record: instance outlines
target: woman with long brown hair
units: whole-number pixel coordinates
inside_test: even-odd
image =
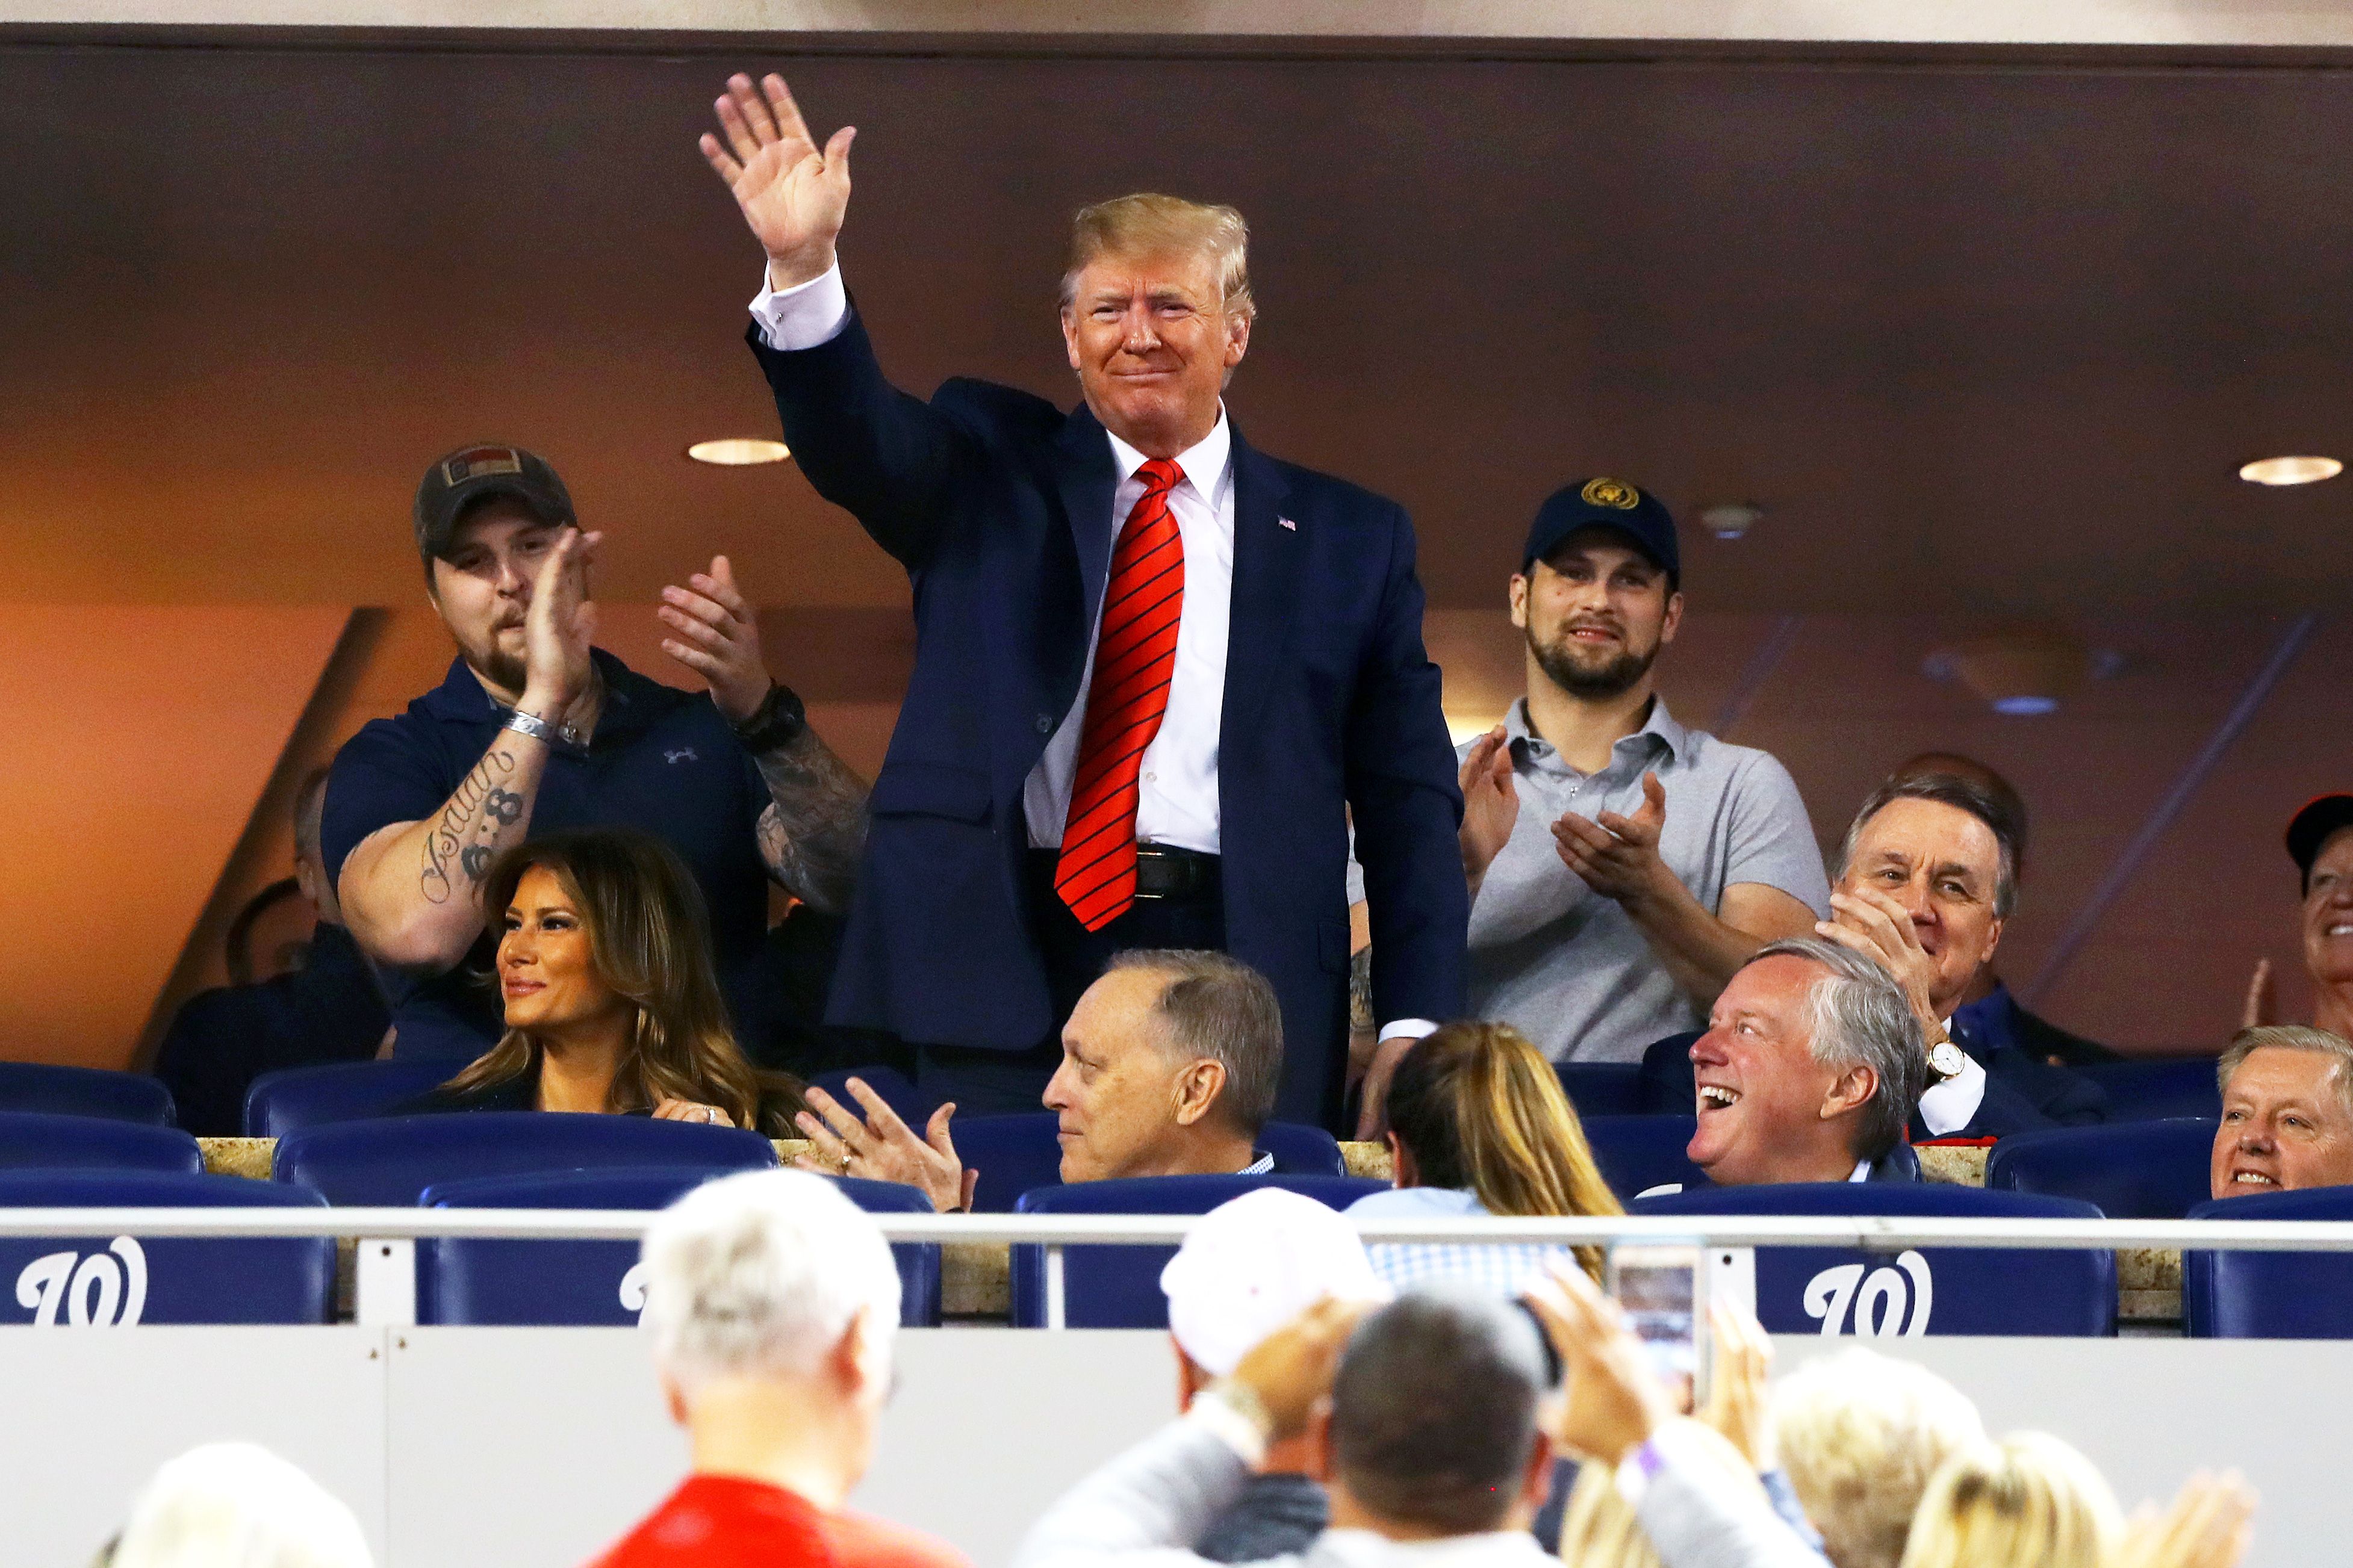
[[[802,1108],[797,1080],[755,1072],[735,1042],[712,966],[708,921],[694,878],[667,844],[632,828],[596,828],[555,833],[512,847],[492,863],[482,879],[484,906],[500,935],[497,969],[507,1029],[499,1043],[421,1102],[418,1110],[531,1110],[636,1114],[754,1129],[790,1137],[791,1115]]]
[[[1624,1211],[1598,1170],[1579,1122],[1551,1063],[1518,1031],[1500,1022],[1464,1021],[1445,1025],[1411,1047],[1398,1063],[1387,1102],[1396,1190],[1360,1199],[1349,1214],[1393,1218],[1470,1214],[1520,1216],[1618,1215]],[[1368,1249],[1376,1268],[1393,1287],[1448,1277],[1491,1286],[1514,1298],[1560,1252],[1555,1247],[1484,1244],[1440,1246],[1379,1245]],[[1575,1249],[1586,1271],[1599,1279],[1601,1251],[1590,1247]]]

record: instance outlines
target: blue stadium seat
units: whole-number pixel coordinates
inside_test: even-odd
[[[627,1325],[636,1322],[645,1297],[636,1270],[640,1250],[638,1242],[446,1238],[421,1240],[417,1251],[417,1317],[424,1323],[485,1325]],[[426,1206],[455,1209],[659,1210],[705,1181],[733,1173],[738,1168],[669,1166],[491,1176],[436,1183],[420,1195]],[[934,1244],[905,1244],[892,1247],[902,1283],[902,1322],[907,1326],[938,1326],[940,1311],[940,1248]],[[846,1179],[839,1183],[848,1196],[869,1212],[933,1213],[921,1190],[895,1184]]]
[[[313,1126],[383,1116],[446,1082],[464,1064],[444,1059],[350,1062],[277,1070],[259,1075],[248,1088],[244,1104],[243,1123],[247,1136],[278,1138]]]
[[[1810,1247],[1759,1247],[1755,1254],[1757,1319],[1769,1332],[1825,1334],[2098,1336],[2115,1332],[2117,1306],[2115,1254],[2104,1249],[1907,1248],[1892,1258],[1883,1251]],[[1831,1184],[1704,1188],[1629,1205],[1638,1215],[1809,1215],[2094,1219],[2103,1217],[2094,1205],[2071,1199],[1930,1184]]]
[[[2182,1118],[2219,1119],[2221,1105],[2215,1058],[2136,1060],[2091,1064],[2076,1068],[2100,1086],[2109,1096],[2109,1122]]]
[[[2173,1119],[2045,1130],[2012,1135],[1995,1143],[1986,1166],[1987,1188],[2065,1197],[2091,1203],[2113,1218],[2176,1219],[2210,1198],[2210,1152],[2218,1124],[2214,1120]]]
[[[173,1126],[176,1121],[173,1098],[160,1080],[139,1075],[76,1067],[9,1062],[0,1064],[0,1111],[85,1116],[156,1126]]]
[[[2189,1335],[2201,1338],[2353,1339],[2353,1252],[2184,1251],[2182,1273],[2183,1312]],[[2353,1187],[2327,1187],[2211,1200],[2189,1210],[2188,1217],[2198,1220],[2353,1220]]]
[[[1581,1121],[1599,1116],[1637,1115],[1641,1110],[1641,1065],[1634,1063],[1560,1063],[1556,1068],[1564,1089]]]
[[[565,1170],[665,1165],[734,1170],[773,1166],[775,1145],[755,1131],[630,1116],[525,1112],[462,1112],[332,1123],[290,1133],[278,1141],[273,1165],[274,1179],[308,1185],[339,1205],[412,1205],[428,1185],[461,1178],[550,1173]]]
[[[204,1169],[202,1155],[195,1137],[180,1129],[74,1115],[0,1112],[0,1169],[98,1169],[200,1174]]]
[[[1327,1174],[1276,1175],[1150,1177],[1051,1186],[1021,1194],[1016,1211],[1024,1214],[1202,1215],[1245,1193],[1271,1186],[1301,1193],[1342,1212],[1361,1197],[1388,1189],[1388,1182]],[[1176,1249],[1163,1246],[1077,1246],[1064,1248],[1065,1322],[1071,1328],[1166,1328],[1166,1303],[1158,1285],[1161,1272]],[[1015,1327],[1039,1328],[1046,1326],[1045,1248],[1035,1245],[1017,1245],[1012,1249],[1012,1322]]]
[[[965,1167],[979,1173],[973,1207],[978,1213],[1014,1213],[1017,1200],[1025,1193],[1060,1185],[1058,1113],[1049,1111],[955,1120],[949,1133]],[[1293,1123],[1270,1122],[1260,1131],[1256,1147],[1273,1156],[1277,1173],[1335,1176],[1345,1174],[1345,1163],[1335,1140],[1323,1129]]]
[[[1695,1117],[1667,1115],[1606,1115],[1581,1118],[1583,1129],[1601,1173],[1621,1203],[1631,1202],[1638,1194],[1656,1186],[1673,1184],[1704,1184],[1707,1179],[1683,1152],[1696,1131]]]
[[[895,1069],[886,1066],[869,1066],[826,1073],[810,1080],[810,1087],[820,1089],[854,1112],[861,1110],[846,1088],[848,1079],[859,1078],[920,1135],[930,1117],[943,1101],[943,1097],[923,1090]]]
[[[315,1324],[329,1321],[334,1301],[335,1247],[332,1237],[261,1238],[169,1237],[144,1239],[118,1236],[0,1237],[0,1310],[14,1302],[7,1322],[72,1325],[272,1323]],[[305,1189],[224,1176],[145,1171],[20,1170],[0,1172],[0,1207],[322,1207],[324,1199]]]

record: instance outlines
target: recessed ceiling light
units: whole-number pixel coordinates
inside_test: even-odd
[[[2283,456],[2252,461],[2242,467],[2238,475],[2242,480],[2270,486],[2289,486],[2314,483],[2334,478],[2343,470],[2344,463],[2333,458],[2316,456]]]
[[[702,441],[688,447],[686,455],[696,461],[720,466],[748,466],[781,462],[790,458],[789,448],[783,442],[764,438],[733,437]]]

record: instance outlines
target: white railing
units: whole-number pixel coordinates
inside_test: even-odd
[[[1892,1252],[1916,1247],[2286,1251],[2353,1251],[2353,1221],[2102,1220],[1874,1215],[1689,1215],[1359,1219],[1356,1226],[1366,1243],[1604,1244],[1617,1240],[1678,1240],[1717,1248],[1801,1245]],[[365,1325],[415,1321],[414,1243],[419,1238],[637,1240],[656,1216],[648,1210],[459,1210],[415,1207],[278,1208],[92,1208],[0,1209],[0,1236],[267,1238],[337,1237],[358,1241],[356,1319]],[[1034,1244],[1044,1247],[1047,1326],[1063,1327],[1064,1247],[1081,1245],[1174,1245],[1201,1221],[1198,1215],[962,1215],[877,1214],[871,1216],[887,1238],[912,1243]]]

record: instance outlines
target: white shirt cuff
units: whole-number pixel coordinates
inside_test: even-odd
[[[850,309],[838,261],[818,278],[780,291],[767,287],[767,274],[764,268],[763,287],[749,307],[769,347],[778,352],[794,352],[818,347],[839,335],[848,322]]]
[[[1433,1021],[1410,1017],[1392,1022],[1377,1030],[1377,1040],[1383,1041],[1400,1037],[1420,1039],[1434,1032],[1439,1026]]]
[[[1963,1129],[1975,1118],[1986,1092],[1987,1076],[1983,1066],[1964,1053],[1965,1066],[1959,1073],[1924,1090],[1917,1107],[1923,1122],[1932,1136],[1944,1136]]]
[[[1264,1463],[1267,1444],[1256,1423],[1239,1412],[1214,1387],[1195,1397],[1183,1418],[1212,1433],[1223,1442],[1253,1471]]]

